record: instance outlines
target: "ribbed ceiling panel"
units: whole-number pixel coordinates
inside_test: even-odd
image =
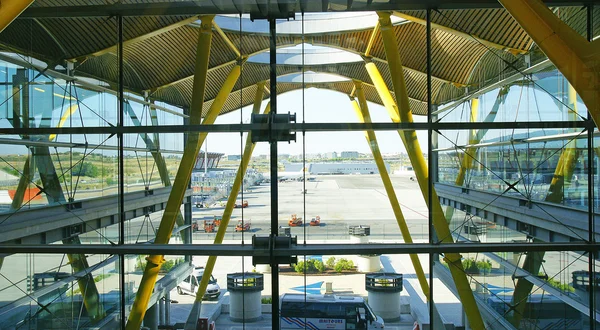
[[[125,88],[135,92],[150,90],[151,98],[187,108],[190,104],[198,34],[198,27],[192,24],[173,26],[190,16],[141,16],[124,18],[124,40],[139,38],[124,48]],[[53,64],[63,64],[65,59],[78,58],[76,73],[104,80],[116,87],[118,62],[113,47],[117,42],[117,21],[115,17],[18,19],[0,35],[0,48],[34,56]],[[484,86],[497,77],[515,72],[510,63],[523,66],[522,59],[496,48],[492,49],[471,37],[466,37],[441,29],[433,29],[432,34],[432,77],[433,99],[437,105],[463,96],[467,89],[459,85],[465,85],[470,89]],[[531,49],[532,41],[504,9],[470,9],[466,10],[442,10],[433,12],[433,22],[506,47],[527,51]],[[414,99],[413,113],[427,113],[423,101],[427,99],[426,80],[426,33],[424,24],[405,22],[393,27],[403,65],[408,95]],[[215,97],[235,62],[236,56],[222,37],[213,30],[213,35],[205,100],[209,101]],[[369,30],[334,32],[306,36],[306,42],[343,49],[360,54],[365,50],[371,34]],[[269,79],[269,66],[264,64],[245,63],[239,83],[235,87],[238,98],[242,95],[242,103],[253,101],[252,87],[256,82]],[[226,31],[226,35],[243,54],[250,55],[268,49],[270,40],[267,35]],[[371,83],[362,63],[353,63],[311,66],[304,67],[305,71],[327,72]],[[579,7],[567,7],[553,10],[558,16],[584,36],[586,30],[586,11]],[[389,89],[393,89],[380,32],[370,52]],[[115,3],[107,0],[37,0],[33,7],[108,5]],[[302,43],[300,35],[280,35],[277,39],[278,48]],[[321,85],[347,93],[351,82]],[[280,66],[277,75],[302,71],[300,66]],[[150,1],[126,0],[121,3],[140,4],[140,11],[147,2],[165,2],[160,0]],[[408,15],[423,19],[425,11],[402,11]],[[600,31],[600,18],[594,21],[594,31]],[[375,102],[380,102],[376,93],[369,96]],[[224,111],[236,103],[228,100]],[[97,57],[89,55],[110,49]],[[594,10],[594,18],[600,16],[600,11]],[[211,4],[207,1],[202,6]]]

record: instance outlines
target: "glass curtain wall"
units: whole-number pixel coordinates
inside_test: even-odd
[[[504,9],[404,10],[389,12],[302,13],[300,7],[288,17],[265,19],[254,15],[180,16],[175,15],[18,19],[0,34],[0,224],[0,243],[15,248],[0,255],[0,320],[7,329],[133,328],[182,328],[204,317],[222,327],[374,329],[384,327],[455,325],[499,329],[584,329],[596,327],[596,259],[584,245],[596,242],[597,130],[573,87]],[[596,37],[593,7],[561,7],[552,12],[589,41]]]

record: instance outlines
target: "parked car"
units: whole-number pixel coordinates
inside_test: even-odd
[[[187,294],[195,295],[197,291],[203,276],[204,272],[204,267],[194,267],[192,273],[181,282],[177,287],[177,291],[180,295]],[[211,299],[218,299],[221,293],[221,290],[218,284],[216,279],[211,274],[207,288],[207,289],[203,297],[204,300]]]

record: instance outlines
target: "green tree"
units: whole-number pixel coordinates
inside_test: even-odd
[[[98,176],[100,172],[97,166],[90,162],[82,162],[73,167],[72,174],[72,175],[77,176],[81,176],[96,177]]]

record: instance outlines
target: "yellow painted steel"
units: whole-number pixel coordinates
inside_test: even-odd
[[[364,53],[366,57],[370,56],[370,52],[375,40],[375,38],[377,34],[379,31],[379,22],[377,22],[373,29],[372,34],[371,32],[370,38],[367,45],[365,52]]]
[[[244,178],[255,145],[251,140],[251,131],[247,136],[243,154],[239,167],[228,198],[216,236],[214,240],[214,244],[222,244],[229,221],[230,221],[234,206]],[[200,314],[200,310],[201,302],[206,290],[218,256],[209,256],[204,271],[203,275],[196,293],[196,298],[186,324],[186,329],[195,324]],[[259,112],[262,99],[262,92],[263,88],[261,86],[255,95],[255,102],[253,108],[254,115]],[[267,115],[270,111],[270,103],[268,103],[263,113]],[[260,90],[261,96],[258,96]]]
[[[375,133],[374,131],[370,130],[365,132],[365,136],[371,150],[389,200],[404,240],[407,244],[414,243],[411,236],[394,189],[379,148]],[[360,102],[360,106],[354,98],[351,102],[356,114],[360,121],[364,123],[372,123],[363,88],[360,82],[355,82],[356,96]],[[409,254],[422,290],[428,301],[430,301],[429,292],[429,285],[417,254]]]
[[[183,200],[195,161],[207,133],[189,133],[180,165],[154,242],[156,244],[167,244],[170,237]],[[200,125],[204,100],[212,34],[212,23],[214,15],[201,17],[200,29],[197,50],[191,107],[190,108],[190,125]],[[163,255],[152,255],[147,258],[147,264],[136,295],[126,326],[127,330],[139,330],[146,311],[149,300],[154,288],[158,273],[164,260]],[[213,124],[222,106],[238,78],[240,74],[240,68],[237,64],[231,72],[201,124],[208,125]]]
[[[561,152],[553,178],[550,185],[548,194],[545,199],[546,202],[557,203],[561,203],[564,199],[564,187],[566,182],[571,180],[579,153],[576,147],[576,140],[570,140]],[[518,329],[525,312],[526,302],[533,288],[533,283],[523,278],[519,278],[516,283],[512,301],[515,311],[511,323]],[[545,252],[529,252],[525,257],[523,269],[535,276],[539,273],[543,260]],[[568,89],[568,105],[570,109],[568,116],[570,121],[578,121],[577,94],[573,86],[569,84]]]
[[[560,19],[540,0],[498,0],[542,50],[557,68],[573,86],[585,104],[597,127],[600,123],[600,75],[597,69],[597,64],[600,58],[600,44],[597,40],[591,43]]]
[[[66,122],[70,116],[71,117],[78,109],[78,105],[74,104],[76,105],[71,105],[63,115],[60,120],[57,126],[58,128],[63,127]],[[57,135],[52,133],[49,137],[49,141],[54,141]]]
[[[394,122],[413,123],[412,113],[409,106],[409,100],[404,79],[401,60],[398,51],[397,43],[391,22],[389,12],[378,12],[380,25],[380,29],[392,78],[395,94],[398,105],[394,102],[379,72],[373,63],[366,64],[367,70],[390,116]],[[435,190],[431,191],[431,206],[429,202],[429,179],[428,168],[414,130],[401,130],[399,133],[409,156],[420,188],[425,200],[432,211],[432,220],[438,239],[443,243],[453,243],[454,241]],[[485,329],[483,321],[461,261],[461,255],[457,253],[445,253],[445,260],[448,264],[459,296],[471,327],[476,330]]]
[[[0,33],[15,19],[26,9],[35,1],[33,0],[2,0],[0,3]]]
[[[21,175],[19,181],[10,209],[12,211],[16,211],[21,207],[24,200],[24,196],[28,185],[32,182],[31,170],[30,169],[30,164],[34,156],[30,154],[25,161]]]
[[[215,30],[224,41],[231,50],[236,54],[236,58],[240,58],[242,56],[239,50],[238,49],[220,27],[214,22],[213,21],[213,26]]]
[[[570,140],[561,152],[553,178],[550,184],[549,192],[545,199],[545,201],[553,203],[561,203],[564,198],[564,187],[566,182],[570,182],[574,172],[577,158],[578,158],[580,153],[577,149],[575,140]],[[569,84],[568,95],[568,104],[570,109],[569,113],[569,117],[572,121],[578,119],[577,96],[573,86]]]
[[[526,303],[534,285],[525,278],[519,278],[516,283],[511,303],[514,309],[513,317],[508,320],[518,329],[522,328],[521,321],[525,313]],[[526,254],[522,268],[528,272],[535,276],[539,273],[545,253],[544,251],[531,251]]]
[[[463,186],[466,173],[466,171],[472,167],[473,157],[468,157],[468,155],[473,155],[476,148],[472,147],[468,147],[465,152],[465,156],[462,160],[458,175],[455,181],[455,185],[459,186]],[[506,86],[501,88],[500,89],[498,95],[493,106],[489,113],[483,121],[487,123],[494,121],[500,107],[504,102],[511,86]],[[476,134],[473,130],[469,144],[473,145],[481,142],[481,141],[489,129],[480,129]],[[454,208],[451,206],[447,206],[445,216],[447,221],[450,222],[454,213]]]

